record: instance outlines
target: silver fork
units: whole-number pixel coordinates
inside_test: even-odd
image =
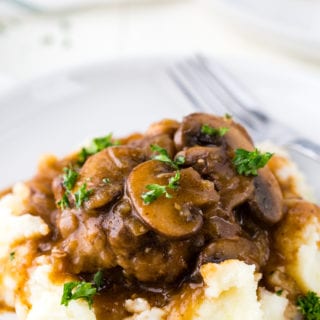
[[[262,141],[267,139],[285,147],[295,161],[302,167],[307,178],[317,193],[317,197],[320,201],[320,146],[313,142],[300,136],[295,130],[270,117],[259,110],[259,105],[242,84],[231,75],[217,63],[202,56],[198,56],[184,60],[178,63],[168,70],[169,76],[184,95],[192,104],[196,110],[204,112],[212,112],[222,115],[226,113],[230,114],[247,128],[256,142]]]

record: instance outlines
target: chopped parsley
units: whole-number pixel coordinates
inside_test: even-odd
[[[172,197],[167,191],[167,187],[162,185],[156,184],[150,184],[146,186],[146,189],[150,191],[148,191],[143,193],[141,196],[145,204],[149,205],[150,204],[158,198],[163,195],[165,195],[167,199]]]
[[[260,168],[264,167],[270,159],[271,158],[273,154],[268,152],[264,153],[262,153],[257,149],[251,152],[243,149],[237,149],[235,153],[235,157],[233,158],[233,162],[235,166],[238,173],[239,174],[247,176],[251,175],[255,176],[258,174],[257,171]]]
[[[86,161],[88,157],[97,153],[108,147],[117,145],[121,144],[117,141],[113,141],[111,133],[107,135],[102,137],[98,137],[93,139],[88,147],[86,147],[82,148],[78,156],[78,163],[81,165]]]
[[[109,184],[110,183],[110,179],[108,178],[103,178],[102,181],[104,184]]]
[[[68,197],[71,193],[71,191],[75,185],[79,175],[77,171],[70,167],[66,167],[64,168],[63,169],[64,173],[62,177],[62,183],[66,191],[63,195],[61,199],[56,203],[58,207],[63,210],[67,208],[70,208],[70,202]]]
[[[68,306],[68,305],[71,300],[84,299],[88,304],[90,309],[92,308],[93,302],[93,297],[97,292],[97,290],[92,283],[81,281],[77,281],[73,282],[69,282],[64,284],[63,293],[61,300],[61,305],[63,305]]]
[[[229,120],[233,118],[232,115],[228,114],[230,113],[225,113],[224,117],[227,119],[229,119]]]
[[[94,273],[93,282],[78,281],[70,282],[64,284],[63,293],[61,300],[61,305],[67,306],[71,300],[84,299],[88,304],[91,310],[93,303],[93,297],[102,286],[103,284],[103,273],[100,269],[95,275]]]
[[[275,291],[276,295],[281,296],[283,292],[283,289],[279,289],[281,290],[277,290],[276,293]]]
[[[179,183],[181,176],[180,171],[177,171],[175,175],[176,176],[174,176],[169,179],[168,188],[173,189],[177,189],[179,185]]]
[[[314,292],[310,291],[304,296],[302,296],[297,299],[297,304],[298,308],[306,320],[320,320],[320,297]]]
[[[9,257],[10,261],[13,261],[15,258],[15,252],[13,251],[14,252],[10,252]]]
[[[57,205],[63,210],[67,208],[70,208],[70,204],[67,193],[64,193],[64,194],[61,199],[57,202]]]
[[[178,187],[181,175],[179,171],[177,171],[175,175],[169,179],[168,185],[150,184],[146,186],[146,189],[150,191],[148,191],[143,193],[141,196],[145,204],[149,205],[150,204],[164,194],[166,198],[172,198],[172,195],[168,193],[167,188],[172,189],[177,189]]]
[[[183,165],[185,162],[185,157],[181,156],[179,156],[175,159],[177,160],[172,160],[169,156],[167,150],[163,148],[158,145],[153,144],[151,145],[150,146],[151,150],[158,153],[157,155],[152,156],[152,159],[160,161],[168,164],[172,167],[177,170],[179,169],[179,166]]]
[[[93,280],[95,285],[97,289],[100,289],[102,287],[103,281],[103,273],[100,269],[97,273],[95,273]]]
[[[85,183],[83,183],[77,192],[74,194],[76,207],[79,208],[81,207],[84,202],[88,200],[90,195],[92,194],[92,190],[87,190],[87,184]]]
[[[74,170],[71,168],[64,168],[63,171],[64,171],[63,180],[63,185],[67,191],[71,191],[74,186],[76,182],[78,177],[78,173]]]
[[[216,128],[209,126],[211,125],[205,124],[201,126],[201,133],[203,133],[212,136],[219,136],[221,137],[225,135],[229,130],[229,128],[225,127]]]

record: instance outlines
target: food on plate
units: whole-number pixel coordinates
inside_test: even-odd
[[[271,153],[256,147],[245,129],[229,116],[220,117],[207,114],[196,113],[187,116],[180,122],[166,119],[151,125],[146,132],[116,139],[111,135],[94,139],[90,144],[62,159],[49,155],[42,158],[36,175],[28,181],[17,184],[2,194],[0,201],[0,299],[4,307],[15,311],[19,319],[35,320],[42,319],[125,319],[129,320],[156,319],[180,320],[231,319],[320,319],[320,211],[318,206],[307,200],[302,193],[300,177],[293,163],[280,152]]]

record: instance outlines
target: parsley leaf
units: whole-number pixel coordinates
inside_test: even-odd
[[[104,184],[108,184],[112,181],[108,178],[103,178],[102,181]]]
[[[177,189],[179,184],[180,178],[181,176],[180,171],[177,171],[175,175],[176,176],[171,177],[169,180],[168,186],[166,187],[173,189]]]
[[[172,197],[167,191],[165,186],[157,184],[150,184],[146,186],[146,189],[150,191],[148,191],[143,193],[141,196],[145,204],[149,205],[150,204],[158,198],[163,195],[164,195],[168,198],[170,198]]]
[[[148,191],[143,193],[141,196],[145,204],[149,205],[150,204],[158,198],[163,195],[167,198],[172,198],[172,195],[167,192],[167,188],[173,189],[177,189],[179,184],[180,178],[181,176],[180,171],[177,171],[175,175],[169,179],[168,185],[150,184],[146,186],[146,189],[150,191]]]
[[[86,161],[88,157],[97,153],[108,147],[117,145],[121,144],[117,141],[113,141],[112,139],[112,135],[111,133],[107,135],[102,137],[98,137],[93,139],[88,147],[82,148],[78,156],[78,163],[81,165]]]
[[[201,128],[201,133],[203,133],[212,136],[219,136],[221,137],[225,135],[229,130],[229,128],[225,127],[218,128],[214,128],[207,124],[203,124]]]
[[[70,207],[70,204],[67,193],[64,193],[64,194],[61,199],[57,202],[57,205],[63,210]]]
[[[94,284],[82,281],[77,281],[73,282],[69,282],[64,284],[63,293],[61,300],[61,305],[63,305],[68,306],[68,305],[71,300],[84,299],[88,304],[90,309],[92,308],[93,300],[93,296],[96,294],[97,290],[93,285]]]
[[[83,165],[86,160],[90,155],[87,151],[87,149],[86,148],[82,148],[78,156],[78,163],[79,165]]]
[[[228,120],[232,119],[232,115],[228,113],[225,113],[224,117],[227,119],[230,119]]]
[[[100,269],[97,273],[95,273],[93,280],[95,285],[97,289],[100,289],[102,287],[103,281],[103,273]]]
[[[298,308],[306,320],[320,320],[320,298],[315,292],[309,291],[306,295],[298,298],[297,300],[297,304]]]
[[[185,157],[183,156],[178,156],[175,160],[174,162],[178,167],[183,165],[185,162]]]
[[[152,156],[152,159],[160,161],[168,164],[175,169],[179,169],[179,166],[183,165],[185,162],[185,158],[182,156],[178,156],[176,160],[172,160],[169,156],[167,150],[163,148],[158,145],[153,144],[151,145],[150,146],[151,150],[156,152],[159,154]]]
[[[92,194],[92,190],[87,190],[87,184],[85,183],[83,183],[77,192],[74,194],[75,198],[75,203],[77,208],[80,208],[84,202],[88,200],[90,195]]]
[[[256,176],[258,174],[257,171],[260,168],[264,167],[273,155],[273,154],[268,152],[264,153],[262,153],[257,149],[251,152],[243,149],[237,149],[235,153],[235,157],[233,158],[233,162],[235,166],[238,173],[245,176],[252,175]]]
[[[13,261],[15,258],[15,252],[13,251],[14,252],[10,252],[9,257],[10,261]]]
[[[74,170],[71,168],[64,168],[63,171],[64,171],[63,180],[63,184],[65,188],[67,191],[71,191],[74,186],[76,182],[78,177],[78,173]]]

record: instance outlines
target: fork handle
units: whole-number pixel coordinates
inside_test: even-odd
[[[298,138],[294,140],[293,140],[288,143],[288,147],[293,149],[308,156],[313,159],[320,162],[320,145],[317,144],[307,139],[303,138]]]

